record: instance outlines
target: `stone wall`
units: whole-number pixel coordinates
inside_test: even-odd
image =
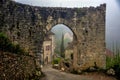
[[[78,38],[77,53],[78,53],[76,57],[77,57],[76,63],[77,62],[79,67],[80,65],[82,69],[83,67],[83,69],[88,67],[88,65],[90,66],[94,66],[95,64],[95,63],[101,68],[105,67],[106,63],[105,62],[106,58],[105,57],[105,7],[104,9],[102,5],[101,7],[93,8],[92,7],[88,9],[88,11],[87,15],[81,18],[80,17],[80,22],[77,23],[77,26],[80,26],[78,27],[82,29],[77,30],[79,37],[76,38]]]
[[[59,24],[63,24],[67,26],[73,31],[74,37],[73,41],[74,43],[74,55],[73,63],[75,68],[79,68],[84,69],[94,65],[94,63],[96,63],[98,67],[105,68],[105,16],[106,6],[107,5],[103,4],[97,7],[92,7],[86,8],[88,7],[80,8],[60,8],[40,7],[25,5],[11,1],[12,0],[1,0],[0,3],[0,31],[5,32],[12,41],[21,45],[26,51],[35,53],[39,53],[41,52],[41,48],[43,43],[44,37],[47,31],[49,31],[54,25]]]
[[[35,11],[35,8],[27,5],[19,4],[21,3],[16,3],[10,0],[1,0],[0,5],[1,6],[0,9],[0,31],[5,32],[12,41],[16,43],[21,44],[21,45],[25,50],[29,52],[31,51],[35,52],[37,51],[32,51],[36,49],[36,44],[42,44],[44,33],[45,35],[45,30],[43,30],[43,26],[41,26],[41,17],[39,16],[39,12]],[[37,46],[38,50],[39,48],[40,50],[42,45]]]
[[[0,51],[0,80],[11,80],[9,79],[14,80],[23,80],[34,79],[36,78],[38,80],[37,78],[39,77],[40,79],[41,75],[41,69],[36,67],[35,64],[36,66],[36,62],[34,57],[22,55],[17,55],[12,53],[4,52]]]

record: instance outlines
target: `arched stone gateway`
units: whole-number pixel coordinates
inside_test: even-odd
[[[105,16],[106,6],[107,5],[103,4],[97,7],[92,7],[86,8],[88,7],[80,8],[69,8],[43,7],[37,7],[33,6],[25,5],[8,0],[1,0],[0,3],[0,29],[1,31],[6,33],[12,41],[17,43],[21,45],[26,51],[31,52],[37,53],[41,53],[42,45],[44,37],[47,31],[49,31],[54,25],[59,24],[64,24],[66,25],[73,31],[74,35],[74,56],[73,54],[74,59],[73,62],[74,68],[85,69],[91,66],[97,65],[97,66],[101,68],[105,68],[106,61],[105,54]]]

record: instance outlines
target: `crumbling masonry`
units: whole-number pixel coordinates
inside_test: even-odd
[[[107,5],[103,4],[97,7],[92,7],[86,8],[88,7],[80,8],[68,8],[44,7],[38,7],[26,5],[9,0],[1,0],[0,3],[0,31],[5,32],[8,36],[13,42],[21,45],[26,51],[34,53],[39,53],[41,52],[43,40],[46,33],[48,31],[55,25],[59,24],[63,24],[67,26],[73,31],[74,35],[74,41],[73,39],[74,45],[74,53],[73,58],[74,56],[73,62],[74,68],[77,69],[85,69],[96,64],[97,66],[101,68],[105,68],[106,64],[105,50],[105,16],[106,6]]]

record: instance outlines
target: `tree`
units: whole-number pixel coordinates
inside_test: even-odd
[[[60,51],[61,57],[65,58],[63,57],[65,57],[64,50],[65,52],[64,45],[64,34],[62,34],[61,44],[60,47]]]

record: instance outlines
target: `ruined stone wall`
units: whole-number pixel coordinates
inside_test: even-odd
[[[78,18],[76,27],[77,29],[76,31],[78,40],[77,45],[77,53],[79,53],[75,55],[74,58],[76,57],[78,58],[74,60],[76,61],[78,65],[75,66],[81,66],[82,70],[83,69],[87,68],[91,66],[95,66],[95,64],[101,68],[105,68],[106,64],[105,59],[106,61],[105,56],[105,12],[106,10],[105,5],[101,5],[101,7],[95,7],[97,8],[92,7],[88,8],[84,8],[84,10],[86,13],[86,15],[81,17],[81,18],[76,17]]]
[[[0,21],[1,19],[0,24],[0,29],[1,31],[6,33],[8,36],[14,43],[19,44],[27,51],[33,51],[35,47],[35,45],[39,43],[40,44],[42,44],[44,33],[45,35],[43,28],[44,27],[40,25],[42,24],[40,15],[38,11],[35,11],[35,8],[27,5],[25,5],[18,3],[13,2],[9,0],[2,0],[0,3]],[[41,45],[39,45],[39,50],[41,47]]]
[[[1,73],[0,77],[0,80],[26,80],[30,79],[28,80],[35,79],[40,78],[42,74],[41,71],[41,69],[36,67],[35,65],[36,65],[34,57],[22,55],[18,55],[11,53],[8,52],[4,52],[0,51],[0,75]]]
[[[84,68],[88,68],[90,66],[95,66],[93,65],[97,64],[97,66],[104,68],[105,66],[105,12],[106,8],[105,4],[102,5],[95,8],[94,7],[84,8],[53,8],[47,7],[49,8],[43,7],[37,7],[33,6],[25,5],[8,0],[1,0],[0,3],[0,29],[3,33],[4,31],[12,41],[21,45],[25,50],[29,52],[31,51],[33,52],[40,53],[43,42],[44,37],[47,31],[49,31],[54,25],[59,24],[63,24],[67,26],[73,31],[74,35],[74,63],[73,61],[74,67]]]

